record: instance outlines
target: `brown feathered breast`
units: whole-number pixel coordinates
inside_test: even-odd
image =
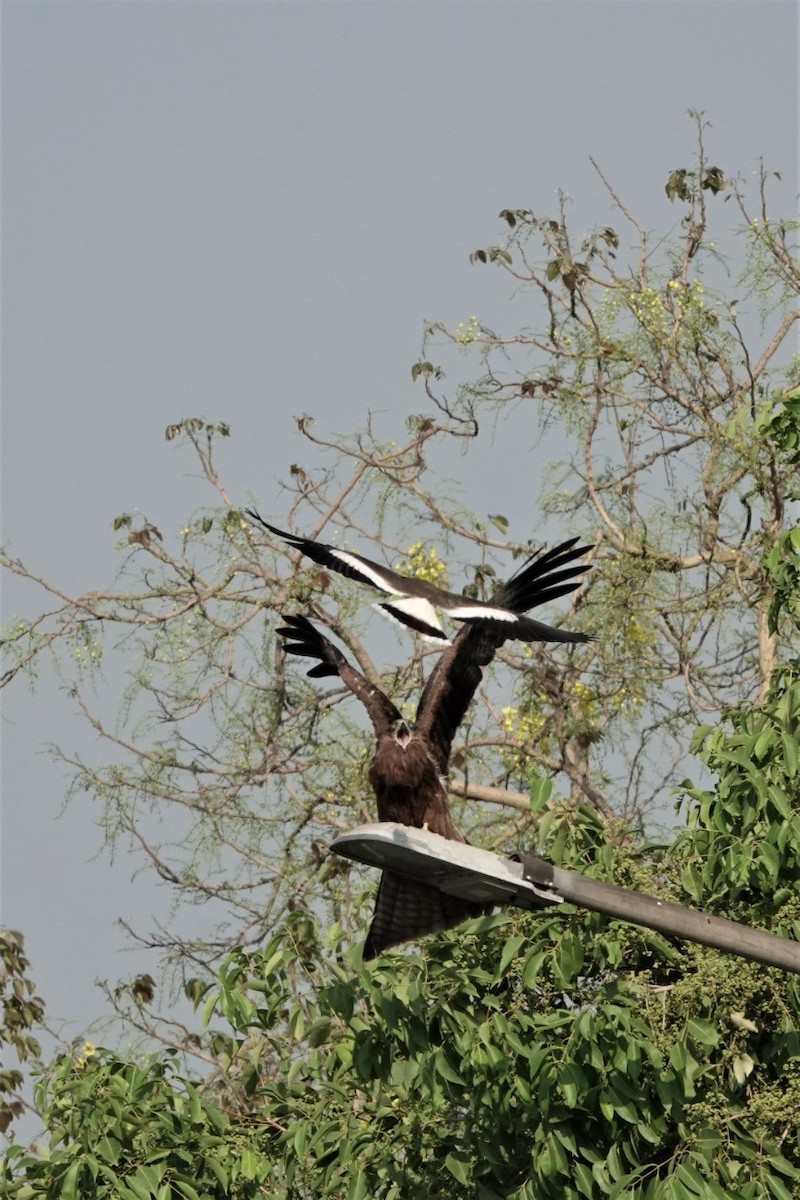
[[[383,734],[378,738],[376,751],[369,773],[369,781],[376,795],[378,813],[380,821],[392,821],[427,829],[446,838],[464,841],[450,818],[445,790],[427,742],[414,734],[413,730],[405,746],[400,745],[392,734]]]

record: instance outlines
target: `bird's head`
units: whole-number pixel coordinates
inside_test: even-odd
[[[397,744],[405,751],[412,738],[414,730],[414,725],[404,719],[400,718],[395,720],[390,724],[389,731]]]

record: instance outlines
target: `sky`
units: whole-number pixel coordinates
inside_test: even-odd
[[[507,284],[469,264],[469,252],[499,237],[498,210],[507,206],[553,211],[559,189],[568,195],[578,225],[605,222],[610,202],[588,160],[592,156],[645,225],[669,219],[663,185],[672,168],[691,162],[695,144],[687,108],[706,112],[709,159],[748,179],[763,161],[782,172],[775,209],[795,212],[798,138],[797,5],[773,0],[650,0],[453,3],[312,3],[5,0],[2,10],[2,540],[29,566],[75,593],[109,585],[119,564],[112,519],[121,512],[144,513],[163,530],[176,531],[209,496],[190,457],[163,439],[165,426],[190,414],[231,423],[232,435],[219,456],[226,483],[279,522],[287,504],[280,481],[305,452],[293,417],[310,412],[324,432],[353,432],[374,412],[390,431],[423,405],[410,373],[425,320],[466,321],[472,313],[510,322],[512,298]],[[88,799],[65,806],[66,772],[47,755],[47,745],[96,751],[59,681],[45,671],[34,691],[18,680],[2,696],[2,924],[24,931],[33,971],[53,1025],[71,1038],[106,1009],[95,980],[116,981],[154,964],[126,938],[120,920],[142,927],[167,912],[168,898],[124,853],[109,861]],[[520,499],[498,443],[470,483],[476,508],[519,513]],[[39,611],[43,599],[31,588],[6,580],[2,589],[3,619]],[[527,445],[526,470],[540,467]]]

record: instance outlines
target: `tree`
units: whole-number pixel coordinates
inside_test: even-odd
[[[38,1101],[59,1142],[50,1160],[20,1152],[8,1168],[16,1194],[350,1196],[776,1196],[798,1194],[796,985],[755,965],[732,972],[725,958],[582,913],[490,918],[365,971],[357,962],[366,890],[357,873],[326,856],[328,835],[374,815],[363,772],[369,744],[350,711],[287,668],[271,634],[282,611],[303,611],[336,632],[367,677],[381,678],[361,636],[361,600],[348,585],[306,569],[252,531],[215,469],[214,442],[228,427],[189,418],[166,431],[195,452],[217,501],[172,539],[151,521],[117,517],[125,556],[117,590],[70,598],[40,579],[55,600],[51,612],[7,632],[8,681],[47,651],[72,650],[77,704],[115,752],[112,767],[68,758],[75,785],[100,799],[109,837],[129,838],[187,901],[216,902],[228,924],[200,943],[164,929],[145,938],[179,964],[188,992],[220,1026],[179,1039],[196,1064],[128,1063],[107,1052],[64,1059],[43,1081]],[[472,257],[510,273],[526,304],[525,332],[501,336],[474,319],[462,327],[431,326],[415,374],[429,401],[400,444],[381,441],[372,425],[350,440],[325,439],[306,416],[297,423],[325,466],[291,468],[289,521],[307,536],[370,532],[411,571],[442,582],[443,562],[469,559],[477,592],[525,548],[501,513],[477,515],[441,496],[436,467],[453,445],[475,456],[485,415],[559,433],[570,448],[543,483],[542,509],[598,545],[591,580],[565,619],[597,636],[586,648],[507,648],[466,724],[451,785],[468,836],[495,849],[536,842],[552,861],[798,936],[797,836],[793,814],[799,696],[795,665],[800,545],[791,526],[799,440],[797,364],[785,354],[797,314],[796,225],[769,216],[764,172],[755,217],[743,192],[706,160],[700,122],[696,163],[669,175],[667,197],[683,213],[677,239],[650,238],[609,188],[632,245],[610,224],[576,243],[563,206],[552,218],[505,208],[505,238]],[[653,801],[663,799],[694,738],[717,787],[685,785],[688,827],[666,848],[637,839]],[[122,733],[92,711],[92,671],[122,629],[131,665]],[[480,355],[481,374],[446,396],[440,364],[449,352]],[[418,656],[383,681],[394,698],[417,694],[424,665]],[[743,237],[747,261],[731,299],[721,244]],[[135,994],[126,1009],[134,1026],[155,1034],[159,1028]],[[150,815],[173,812],[168,846]],[[179,1157],[189,1129],[195,1173]],[[408,545],[408,522],[432,532]],[[23,563],[4,556],[6,569],[31,577]],[[763,329],[747,310],[762,305]]]
[[[652,762],[647,743],[657,729],[662,743],[673,739],[676,762],[685,752],[686,725],[766,690],[780,647],[777,630],[768,628],[769,597],[761,559],[786,526],[795,466],[765,435],[772,417],[774,379],[800,379],[797,359],[786,362],[787,339],[797,325],[798,264],[793,248],[797,222],[774,221],[767,212],[767,173],[763,171],[757,212],[704,154],[702,121],[697,117],[699,150],[695,166],[672,171],[666,185],[667,198],[682,209],[682,237],[666,243],[661,235],[650,236],[607,184],[619,216],[635,237],[625,253],[618,230],[606,225],[574,244],[563,203],[557,215],[542,217],[524,209],[500,212],[511,232],[502,242],[473,254],[474,261],[495,264],[540,301],[540,323],[517,334],[497,335],[475,323],[452,331],[434,324],[429,333],[481,350],[483,376],[463,390],[458,411],[471,416],[487,408],[535,414],[543,428],[554,422],[571,433],[570,455],[551,464],[551,491],[543,493],[544,508],[597,532],[605,562],[586,603],[603,611],[602,643],[614,649],[592,681],[587,735],[595,742],[614,727],[618,748],[621,722],[631,729],[618,784],[625,789],[624,813],[638,819],[674,769]],[[735,251],[722,252],[714,230],[720,205],[733,198],[744,225],[735,235],[746,239],[747,263],[731,294],[729,274]]]

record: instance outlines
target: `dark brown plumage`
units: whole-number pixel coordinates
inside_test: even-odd
[[[376,747],[368,778],[376,796],[379,819],[427,829],[451,840],[464,841],[449,815],[446,780],[452,741],[482,676],[482,668],[490,663],[498,647],[513,634],[510,623],[487,620],[470,621],[443,652],[425,684],[414,723],[407,722],[390,699],[349,663],[339,649],[303,616],[285,616],[286,626],[278,630],[289,653],[319,660],[307,673],[313,677],[336,676],[364,704],[376,734]],[[485,906],[446,895],[439,890],[385,871],[382,877],[373,920],[364,949],[365,960],[391,945],[458,924],[468,917],[487,911]],[[523,613],[535,605],[578,588],[588,565],[576,562],[590,547],[575,548],[576,539],[532,557],[495,594],[491,601],[515,613]]]

